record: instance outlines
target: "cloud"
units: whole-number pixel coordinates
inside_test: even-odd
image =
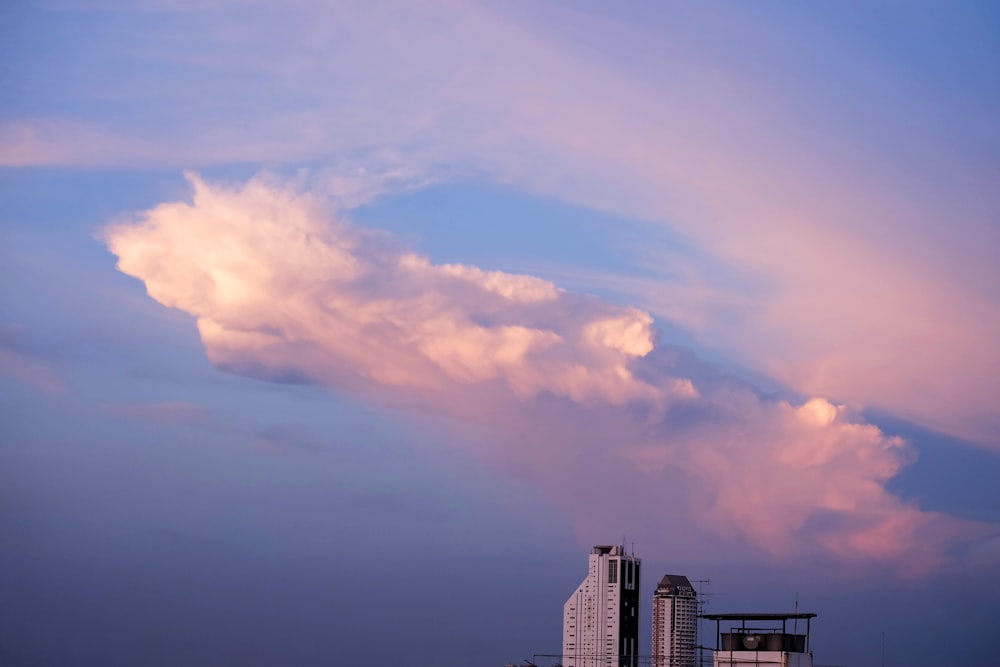
[[[25,382],[49,394],[59,394],[66,391],[66,384],[55,370],[48,365],[35,359],[28,358],[9,349],[0,349],[0,372]]]
[[[634,378],[628,363],[651,349],[651,318],[639,310],[611,306],[593,298],[565,293],[542,279],[457,265],[433,265],[425,258],[395,247],[387,238],[339,223],[329,224],[320,201],[257,178],[237,190],[215,187],[193,177],[194,203],[172,203],[150,210],[138,224],[114,225],[107,234],[109,248],[118,256],[121,271],[144,279],[150,297],[194,315],[213,364],[269,378],[296,378],[336,385],[346,377],[378,385],[434,390],[457,383],[501,382],[525,399],[545,390],[581,401],[596,399],[620,404],[637,398],[660,400],[663,392]],[[313,353],[318,363],[301,363]]]
[[[723,376],[680,349],[657,345],[652,318],[644,311],[569,292],[539,278],[457,264],[435,264],[405,248],[387,234],[352,226],[342,207],[272,177],[261,176],[241,185],[219,185],[190,174],[192,201],[165,203],[108,226],[104,236],[122,271],[143,281],[151,298],[194,316],[209,359],[220,369],[273,381],[316,383],[383,402],[403,402],[468,418],[485,430],[469,440],[469,451],[509,474],[525,475],[547,490],[553,502],[577,521],[580,534],[615,532],[641,507],[663,509],[644,519],[654,535],[675,524],[690,532],[728,535],[774,558],[817,552],[848,561],[893,560],[920,570],[938,565],[955,545],[987,529],[903,503],[884,486],[911,458],[906,443],[861,420],[850,408],[816,397],[800,405],[761,397],[752,387]]]
[[[63,394],[67,389],[66,382],[47,357],[52,356],[50,352],[41,348],[29,340],[22,326],[11,324],[0,324],[0,373],[28,384],[50,395]]]
[[[943,88],[933,68],[899,73],[877,44],[861,49],[837,33],[794,18],[780,22],[749,8],[723,16],[680,7],[618,20],[570,8],[451,2],[431,6],[311,3],[202,11],[167,1],[155,11],[113,14],[117,21],[98,22],[107,60],[124,66],[79,71],[63,62],[73,81],[48,91],[62,108],[104,109],[117,123],[110,128],[100,114],[10,119],[0,122],[5,164],[208,165],[259,161],[298,163],[383,152],[409,167],[379,172],[405,189],[443,178],[477,178],[667,226],[686,246],[683,255],[648,240],[633,250],[630,264],[643,267],[650,280],[635,285],[632,301],[686,329],[700,343],[802,392],[872,407],[995,448],[1000,424],[993,397],[1000,393],[1000,313],[994,166],[982,145],[997,105]],[[330,181],[349,207],[371,199],[375,179],[363,170]],[[967,52],[949,47],[948,55],[974,71],[983,65]],[[914,33],[896,47],[942,48]],[[177,31],[160,31],[161,13],[173,8]],[[513,351],[518,333],[508,331],[504,349]],[[121,115],[123,98],[141,113]],[[942,21],[964,21],[955,12],[942,12]],[[186,35],[182,49],[170,40],[177,32]]]
[[[163,159],[163,147],[143,137],[127,137],[118,132],[102,127],[99,123],[53,118],[29,118],[25,119],[0,120],[0,167],[29,167],[55,165],[87,166],[120,164],[123,160],[133,164],[152,164]]]

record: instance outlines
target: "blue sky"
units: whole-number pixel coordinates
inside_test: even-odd
[[[13,664],[356,663],[366,658],[452,665],[503,664],[559,650],[562,603],[582,578],[590,545],[627,539],[644,560],[646,590],[666,572],[708,579],[711,611],[784,611],[795,603],[819,614],[813,630],[817,665],[879,665],[884,631],[888,664],[989,664],[1000,574],[1000,347],[1000,229],[997,225],[998,14],[988,3],[701,7],[677,3],[310,3],[50,1],[0,9],[0,541],[0,657]]]

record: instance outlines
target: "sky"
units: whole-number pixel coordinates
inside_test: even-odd
[[[625,543],[643,560],[642,646],[648,646],[652,589],[667,572],[700,580],[707,613],[810,611],[816,665],[992,665],[1000,607],[1000,61],[1000,13],[992,2],[955,3],[399,2],[40,0],[0,8],[0,633],[3,664],[281,664],[552,665],[561,647],[562,605],[583,578],[591,545]]]

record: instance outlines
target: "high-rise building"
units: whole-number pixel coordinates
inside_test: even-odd
[[[697,633],[698,611],[697,594],[686,576],[668,574],[661,579],[653,596],[652,661],[653,667],[695,667],[695,656]]]
[[[625,546],[595,546],[589,555],[587,576],[564,605],[563,646],[563,667],[638,667],[639,596],[641,560],[626,552]]]

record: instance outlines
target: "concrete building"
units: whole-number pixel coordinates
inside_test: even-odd
[[[695,667],[695,655],[697,636],[698,608],[697,594],[686,576],[668,574],[661,579],[653,596],[652,654],[652,667]]]
[[[703,617],[716,622],[716,649],[714,653],[714,667],[748,667],[752,666],[783,667],[813,667],[810,639],[811,621],[817,614],[796,612],[788,614],[774,613],[711,614]],[[804,621],[806,634],[799,634],[799,621]],[[724,621],[730,624],[724,631],[722,625]],[[791,633],[788,627],[790,620],[792,624]],[[779,620],[782,624],[779,629],[776,624]]]
[[[589,555],[587,576],[565,603],[564,612],[562,663],[564,667],[638,667],[639,590],[641,560],[627,553],[624,546],[595,546]]]

